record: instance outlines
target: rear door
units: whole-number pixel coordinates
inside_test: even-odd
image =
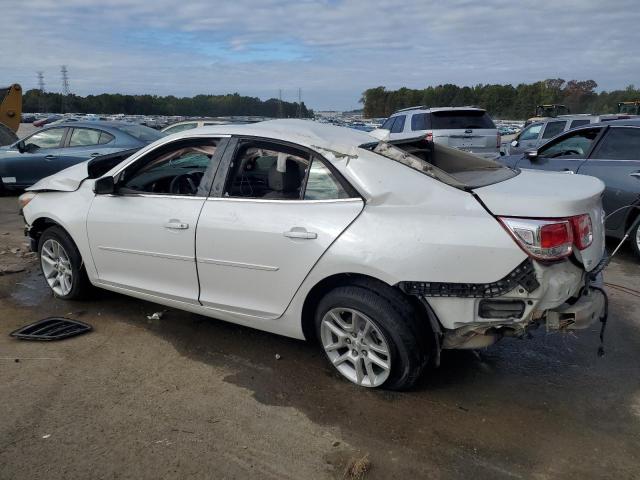
[[[472,109],[466,110],[457,109],[453,110],[431,111],[431,124],[434,142],[439,143],[480,155],[489,156],[495,156],[499,155],[498,135],[497,128],[487,113],[483,110]]]
[[[601,179],[606,185],[605,194],[603,198],[603,205],[607,215],[618,209],[637,202],[640,194],[640,127],[610,126],[586,162],[579,168],[578,173],[593,176]],[[606,225],[608,231],[625,229],[625,220],[630,213],[629,209],[624,209],[610,216]]]
[[[542,146],[538,151],[538,155],[530,159],[524,154],[516,165],[519,168],[557,171],[572,174],[576,173],[587,157],[594,145],[603,127],[597,127],[570,131],[556,138]]]
[[[325,251],[358,215],[364,206],[363,201],[329,164],[316,154],[297,146],[264,139],[239,139],[233,149],[229,147],[221,168],[214,184],[214,195],[205,202],[198,224],[196,239],[197,267],[201,287],[200,302],[211,309],[264,318],[276,318],[283,313],[306,276]]]
[[[568,121],[548,121],[545,126],[541,138],[541,144],[551,139],[564,131]]]

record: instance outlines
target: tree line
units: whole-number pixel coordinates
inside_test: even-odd
[[[525,119],[534,115],[536,106],[542,104],[565,104],[572,113],[617,113],[617,102],[640,100],[640,91],[632,85],[622,90],[596,92],[597,84],[594,80],[572,80],[568,81],[558,78],[514,86],[509,84],[479,84],[475,86],[459,86],[451,84],[432,86],[422,89],[401,88],[397,90],[387,90],[382,86],[365,90],[360,101],[364,106],[364,114],[365,118],[386,117],[399,109],[419,105],[436,107],[476,105],[485,109],[495,118],[510,119]]]
[[[43,93],[37,89],[27,90],[23,97],[23,112],[84,113],[140,115],[197,116],[209,117],[222,116],[249,115],[271,117],[313,117],[313,112],[303,103],[280,101],[274,98],[264,101],[256,97],[242,96],[237,93],[221,95],[199,95],[192,97],[178,97],[172,96],[111,94],[89,95],[85,97],[73,94],[64,96],[60,93],[47,92]]]

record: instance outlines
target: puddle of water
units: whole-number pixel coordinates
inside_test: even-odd
[[[31,270],[21,281],[16,283],[16,288],[11,294],[12,299],[21,306],[32,307],[39,305],[48,298],[52,296],[50,289],[48,287],[44,278],[39,270]]]

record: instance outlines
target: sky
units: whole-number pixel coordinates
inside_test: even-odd
[[[317,110],[345,110],[362,107],[358,100],[365,89],[382,85],[392,90],[402,87],[418,88],[445,83],[464,85],[532,82],[547,78],[594,79],[603,90],[621,89],[630,84],[640,85],[640,55],[636,52],[640,39],[640,11],[637,0],[564,0],[525,2],[510,0],[404,0],[400,2],[372,0],[239,0],[215,2],[208,0],[39,0],[0,0],[0,86],[18,82],[26,89],[37,88],[37,70],[44,73],[46,91],[62,91],[60,65],[67,65],[71,92],[81,95],[104,93],[150,94],[184,96],[233,93],[268,98],[277,97],[281,88],[284,100],[296,101],[299,87],[306,105]]]

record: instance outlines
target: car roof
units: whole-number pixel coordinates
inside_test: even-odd
[[[486,111],[485,109],[475,106],[448,107],[435,107],[418,106],[414,107],[409,107],[404,109],[398,110],[391,115],[392,116],[402,113],[415,112],[428,112],[451,111],[458,111],[456,110],[465,111],[473,110],[480,111]]]
[[[52,126],[55,127],[76,127],[97,128],[95,127],[117,128],[121,127],[123,124],[128,126],[139,125],[132,122],[112,121],[98,120],[89,121],[79,120],[75,121],[65,121]]]
[[[615,126],[625,126],[640,127],[640,117],[635,119],[624,119],[607,121],[595,123],[589,125],[590,127],[599,126],[606,126],[610,125]],[[587,125],[583,126],[587,128]]]
[[[192,137],[204,134],[212,134],[262,137],[291,142],[308,148],[329,150],[346,155],[356,155],[356,149],[359,145],[378,141],[366,133],[355,129],[317,122],[310,120],[288,119],[279,119],[247,124],[236,124],[205,126],[188,130],[171,135],[175,139]]]

